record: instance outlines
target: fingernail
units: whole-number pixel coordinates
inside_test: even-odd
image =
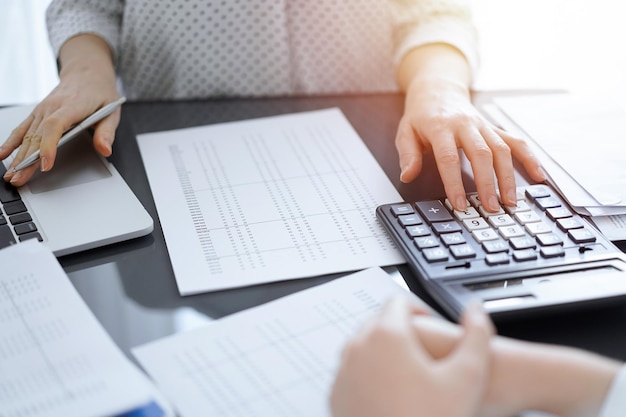
[[[50,171],[48,170],[50,169],[48,160],[46,157],[42,157],[40,160],[40,167],[42,172]]]
[[[467,208],[466,203],[466,199],[463,197],[458,197],[456,200],[456,204],[457,210],[461,211],[465,211]]]
[[[540,176],[540,181],[545,181],[547,178],[547,176],[543,168],[541,167],[539,167],[537,171],[539,178]]]
[[[401,182],[406,182],[406,173],[408,169],[409,168],[405,165],[404,165],[400,167],[402,168],[401,169],[400,178]]]
[[[401,170],[400,179],[403,182],[407,182],[407,180],[406,176],[412,164],[413,164],[414,158],[411,157],[408,161],[406,158],[401,159],[400,162],[400,166]]]
[[[510,204],[516,205],[517,199],[517,194],[515,190],[509,190],[507,194],[507,198]]]
[[[10,180],[11,185],[12,184],[15,184],[20,179],[21,175],[22,174],[18,171],[17,173],[13,174]]]
[[[498,211],[499,207],[499,203],[497,197],[493,196],[491,196],[488,201],[489,203],[489,207],[491,211]]]

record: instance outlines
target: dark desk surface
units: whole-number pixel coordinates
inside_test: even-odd
[[[433,160],[426,159],[424,170],[417,181],[410,185],[400,184],[397,156],[393,141],[404,101],[400,95],[369,95],[367,96],[290,98],[152,103],[125,103],[111,160],[155,220],[155,231],[149,236],[61,258],[61,262],[77,289],[113,338],[127,354],[134,346],[200,325],[213,318],[218,318],[336,278],[331,276],[282,282],[184,297],[178,294],[156,211],[135,139],[136,134],[143,133],[339,106],[363,139],[403,197],[408,200],[433,199],[443,195],[443,188]],[[498,323],[498,333],[524,339],[578,346],[626,361],[626,304],[577,312]],[[474,191],[469,167],[465,166],[466,190]],[[399,267],[407,282],[415,282],[407,268]],[[520,174],[517,183],[526,183],[526,178]]]

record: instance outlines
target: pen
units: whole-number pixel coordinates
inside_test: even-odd
[[[83,131],[92,125],[98,122],[106,117],[116,110],[120,105],[126,101],[126,97],[121,97],[121,98],[102,107],[75,126],[63,134],[58,143],[56,148],[60,147]],[[13,168],[13,172],[19,171],[39,161],[40,157],[40,150],[38,150],[30,155],[19,164]]]

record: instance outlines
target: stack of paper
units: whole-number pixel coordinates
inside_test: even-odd
[[[591,216],[593,220],[611,240],[625,239],[626,191],[626,133],[623,128],[626,123],[626,111],[617,101],[605,96],[582,96],[563,93],[501,98],[494,100],[495,106],[487,106],[484,110],[506,129],[526,137],[541,161],[552,185],[556,188],[576,211],[582,215]]]

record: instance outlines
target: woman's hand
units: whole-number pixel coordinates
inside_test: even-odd
[[[0,147],[0,159],[6,159],[16,148],[20,148],[4,176],[5,180],[16,186],[24,185],[32,176],[39,166],[42,172],[49,171],[53,167],[56,156],[57,144],[64,131],[83,120],[99,108],[119,98],[116,86],[116,79],[109,47],[102,39],[94,35],[80,35],[69,40],[63,47],[60,54],[61,69],[59,85],[41,102],[37,105],[31,114],[17,127]],[[120,117],[119,109],[94,126],[94,147],[102,156],[109,156]],[[40,162],[14,173],[12,168],[38,149],[40,150]]]
[[[461,165],[458,149],[462,149],[471,164],[478,193],[483,205],[490,211],[499,210],[498,188],[502,204],[516,206],[516,188],[512,157],[518,158],[534,181],[544,181],[545,177],[538,160],[533,154],[524,140],[511,135],[488,122],[471,103],[469,91],[469,68],[463,56],[455,49],[447,45],[435,44],[415,49],[406,56],[399,69],[399,82],[406,94],[404,114],[399,124],[396,141],[401,169],[401,181],[409,183],[420,174],[424,153],[433,152],[447,197],[456,210],[464,211],[466,207],[466,193],[462,182]]]
[[[464,334],[454,348],[444,357],[436,358],[424,347],[413,321],[416,315],[425,313],[403,298],[397,298],[388,303],[378,318],[363,329],[344,349],[342,360],[333,388],[330,401],[333,417],[359,417],[380,416],[399,417],[410,416],[467,417],[474,416],[479,409],[486,385],[490,367],[490,339],[492,335],[492,324],[480,309],[471,309],[463,317]]]

